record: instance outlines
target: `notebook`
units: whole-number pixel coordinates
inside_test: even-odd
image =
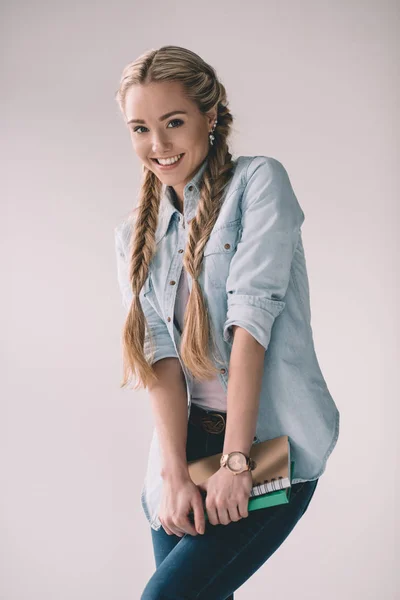
[[[294,469],[294,463],[291,459],[290,452],[290,445],[288,436],[279,436],[279,437],[253,444],[250,450],[250,456],[256,463],[255,469],[251,471],[253,483],[248,502],[248,511],[260,509],[288,503],[290,499],[291,485]],[[188,468],[191,479],[197,485],[203,482],[220,469],[221,452],[210,456],[201,458],[188,462]],[[204,499],[206,494],[201,490]],[[207,514],[205,509],[205,517],[207,520]]]

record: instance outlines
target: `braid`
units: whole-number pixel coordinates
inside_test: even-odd
[[[148,364],[143,351],[145,343],[147,324],[139,297],[140,292],[147,278],[150,263],[156,249],[155,234],[157,226],[162,184],[153,172],[144,167],[144,172],[138,205],[130,219],[132,225],[131,229],[130,260],[129,278],[131,283],[133,298],[123,330],[124,369],[122,386],[127,384],[131,370],[141,381],[146,380],[146,374],[148,370]],[[152,341],[151,329],[147,332]]]
[[[214,152],[210,153],[208,164],[203,176],[203,181],[196,216],[191,220],[188,232],[188,240],[183,262],[184,267],[191,276],[193,280],[192,290],[185,310],[183,334],[181,345],[182,360],[197,379],[209,379],[215,376],[217,371],[209,358],[208,346],[211,339],[211,329],[207,310],[198,279],[202,268],[204,249],[221,209],[225,187],[231,178],[233,167],[232,156],[228,149],[226,142],[226,137],[232,117],[230,113],[226,107],[219,107],[218,124],[214,133],[217,141]],[[217,358],[212,348],[214,359]]]

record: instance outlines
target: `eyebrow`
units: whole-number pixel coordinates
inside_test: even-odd
[[[188,114],[187,111],[181,110],[177,110],[165,114],[160,117],[158,121],[162,121],[175,114]],[[140,119],[132,119],[128,121],[128,125],[132,123],[138,123],[145,124],[145,121]]]

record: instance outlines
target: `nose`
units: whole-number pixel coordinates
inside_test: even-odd
[[[171,144],[168,140],[168,133],[159,133],[161,134],[154,133],[152,141],[152,149],[153,155],[157,156],[161,156],[169,152],[171,148]]]

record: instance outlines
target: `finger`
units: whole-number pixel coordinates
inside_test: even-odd
[[[238,507],[239,513],[243,519],[248,517],[248,498],[246,498],[246,499],[240,502],[239,501]]]
[[[215,505],[210,503],[208,506],[206,502],[206,509],[209,522],[213,525],[217,525],[220,524],[217,511]]]
[[[165,531],[168,535],[176,535],[167,525],[160,520],[162,526]]]
[[[236,506],[230,506],[228,509],[228,513],[230,520],[235,522],[241,519],[242,518],[240,512],[239,514],[238,505],[234,505]]]
[[[162,522],[162,524],[165,530],[170,532],[169,535],[175,535],[179,537],[183,537],[184,533],[176,524],[171,517],[166,520]]]
[[[170,524],[170,529],[173,535],[175,535],[178,537],[182,538],[185,533],[180,528],[175,525]]]
[[[220,507],[222,508],[217,508],[218,514],[218,518],[220,523],[224,525],[225,525],[229,524],[230,520],[228,512],[229,511],[225,508]]]
[[[196,530],[199,534],[204,534],[205,528],[205,523],[204,506],[201,497],[197,498],[199,499],[193,501],[192,503],[194,515],[194,522]]]
[[[197,535],[197,533],[196,529],[192,523],[190,521],[188,515],[184,515],[179,518],[179,520],[175,521],[175,527],[179,530],[190,535]]]

